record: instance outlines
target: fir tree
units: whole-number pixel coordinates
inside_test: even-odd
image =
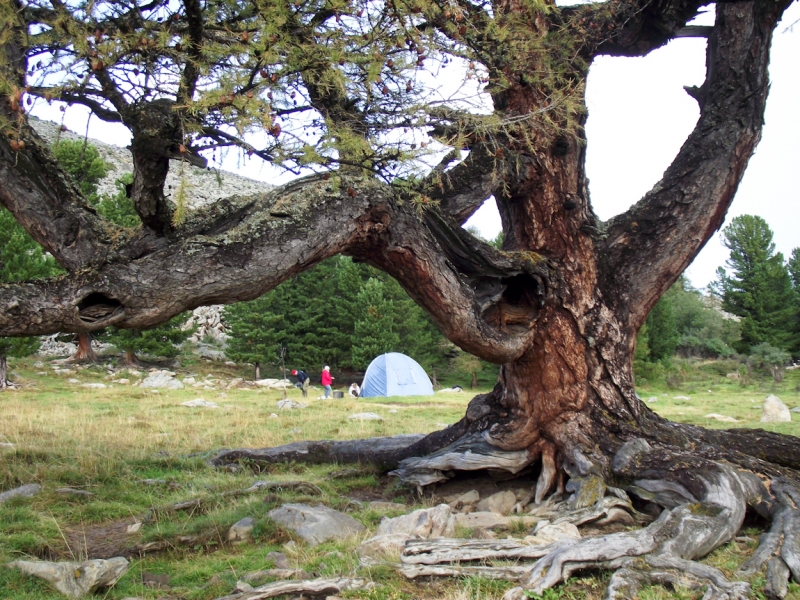
[[[384,353],[397,350],[401,339],[393,330],[393,303],[385,297],[383,282],[375,278],[370,278],[358,294],[356,301],[357,305],[361,311],[361,315],[355,323],[352,344],[352,365],[358,369],[366,369],[373,358]]]
[[[793,338],[791,327],[795,305],[789,272],[780,253],[775,253],[772,231],[764,220],[757,216],[743,215],[735,218],[723,231],[723,243],[730,251],[730,257],[726,263],[731,275],[723,268],[719,268],[716,289],[721,296],[723,309],[741,318],[741,338],[736,347],[741,353],[748,353],[753,346],[763,343],[785,350],[792,346]]]
[[[225,318],[230,328],[230,334],[225,351],[228,358],[237,362],[246,362],[254,365],[254,379],[259,380],[261,375],[260,368],[263,363],[275,360],[277,348],[279,344],[278,337],[275,332],[275,328],[281,320],[279,316],[273,313],[273,295],[269,294],[251,301],[238,303],[225,308]]]
[[[104,335],[104,339],[124,351],[126,364],[135,365],[139,364],[139,357],[146,356],[154,358],[173,358],[179,354],[180,350],[179,346],[193,333],[193,329],[183,327],[187,319],[187,314],[183,313],[156,327],[146,330],[109,328],[108,332]]]

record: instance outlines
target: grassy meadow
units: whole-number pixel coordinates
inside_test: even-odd
[[[221,448],[273,446],[304,439],[344,439],[432,431],[460,419],[473,393],[443,393],[419,398],[317,400],[320,390],[311,390],[306,401],[292,388],[288,397],[310,404],[305,410],[278,410],[279,391],[225,388],[232,378],[248,376],[244,371],[218,363],[198,362],[176,370],[180,379],[190,375],[210,389],[149,390],[131,386],[138,379],[124,371],[109,373],[106,366],[68,367],[73,373],[54,374],[51,363],[33,358],[11,362],[11,372],[21,388],[0,394],[0,492],[29,483],[40,483],[44,489],[32,498],[17,498],[0,505],[0,563],[33,557],[64,560],[114,556],[128,551],[132,569],[113,587],[97,597],[120,600],[124,598],[212,600],[230,593],[242,575],[274,566],[267,555],[271,550],[285,552],[293,566],[313,576],[356,576],[371,579],[376,585],[368,590],[342,594],[349,599],[498,599],[511,584],[478,578],[407,581],[387,565],[362,567],[353,551],[360,539],[311,547],[270,521],[266,513],[287,502],[323,503],[353,516],[373,531],[385,513],[369,508],[369,500],[404,502],[409,510],[436,503],[445,490],[432,490],[422,499],[390,478],[363,466],[288,464],[259,473],[208,468],[206,460]],[[792,423],[760,425],[760,404],[769,393],[776,393],[789,407],[800,406],[800,371],[789,372],[781,385],[754,377],[744,385],[726,377],[727,364],[687,364],[677,379],[652,376],[642,382],[639,393],[652,409],[673,420],[718,428],[757,427],[800,436],[800,414]],[[12,600],[42,600],[62,597],[41,581],[0,566],[0,597]],[[742,536],[705,559],[730,574],[754,550],[759,530],[753,526]],[[603,598],[607,573],[584,574],[545,594],[544,598]],[[232,494],[260,480],[312,482],[322,490],[322,496],[286,489],[240,495]],[[227,541],[228,527],[245,516],[257,519],[253,543],[231,546]],[[645,599],[700,598],[703,593],[654,587],[641,593]],[[219,408],[187,408],[179,403],[198,398],[217,403]],[[379,414],[383,421],[355,421],[347,418],[350,414],[367,411]],[[172,504],[197,498],[192,510],[170,510]],[[704,416],[712,412],[733,417],[737,423],[720,422]],[[147,583],[154,575],[168,575],[168,584]],[[800,600],[800,586],[791,585],[789,598]],[[64,487],[87,491],[91,496],[60,492]],[[105,390],[82,387],[85,383],[105,383]],[[753,581],[756,598],[763,581],[757,576]],[[515,481],[514,486],[535,485],[535,481]],[[131,552],[132,548],[148,548],[150,552]],[[124,376],[130,384],[112,383]]]

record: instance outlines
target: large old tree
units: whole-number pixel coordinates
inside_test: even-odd
[[[344,253],[392,274],[453,342],[474,355],[501,365],[499,382],[490,394],[474,398],[460,423],[411,443],[408,438],[373,441],[373,445],[319,443],[272,452],[230,452],[217,459],[275,460],[290,457],[376,460],[421,487],[461,469],[535,470],[535,502],[566,486],[574,512],[610,505],[606,492],[625,505],[628,494],[666,510],[644,529],[510,555],[543,558],[524,572],[498,571],[521,581],[508,597],[553,586],[574,570],[595,565],[616,568],[608,596],[629,598],[641,584],[653,581],[708,585],[707,598],[745,597],[748,584],[727,581],[719,571],[691,562],[734,536],[749,509],[773,522],[745,572],[768,565],[771,594],[784,595],[789,572],[800,582],[799,440],[758,430],[710,431],[665,421],[644,406],[634,393],[631,358],[637,332],[660,295],[672,284],[721,224],[761,133],[768,86],[767,64],[772,32],[790,0],[755,0],[717,4],[714,27],[688,26],[704,0],[620,0],[562,8],[547,0],[120,0],[1,0],[0,201],[70,274],[56,279],[0,286],[0,336],[94,331],[104,327],[146,328],[196,306],[252,299],[333,254]],[[588,70],[597,55],[643,56],[678,36],[707,36],[707,77],[702,86],[686,90],[699,103],[700,120],[660,182],[628,212],[604,223],[593,214],[585,181],[584,92]],[[135,170],[131,194],[143,227],[117,228],[90,208],[27,123],[25,110],[31,100],[83,105],[101,120],[128,127]],[[171,158],[201,166],[220,147],[296,171],[316,172],[256,197],[235,197],[187,214],[183,209],[185,190],[164,190]],[[503,218],[504,246],[498,251],[462,230],[460,225],[492,194]],[[433,94],[427,71],[445,65],[464,69],[464,86],[451,96]],[[503,555],[485,549],[462,560]],[[437,157],[438,165],[425,171],[423,162]]]

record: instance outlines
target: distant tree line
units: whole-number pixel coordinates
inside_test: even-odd
[[[311,270],[304,272],[257,299],[228,306],[224,313],[230,333],[225,352],[234,361],[259,365],[276,362],[280,348],[285,348],[286,367],[299,368],[314,374],[327,364],[335,370],[364,371],[374,357],[386,352],[402,352],[414,358],[427,370],[445,366],[458,352],[437,329],[424,311],[415,304],[395,280],[378,270],[340,255],[327,260]]]

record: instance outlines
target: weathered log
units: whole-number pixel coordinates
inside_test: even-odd
[[[312,464],[337,463],[369,463],[385,469],[391,468],[397,464],[398,455],[415,443],[426,437],[420,434],[403,434],[389,437],[380,437],[357,440],[337,441],[330,440],[294,442],[283,446],[256,450],[246,449],[222,450],[210,460],[210,464],[217,466],[235,463],[244,463],[257,468],[264,468],[270,465],[291,462],[302,462]]]
[[[220,597],[215,600],[262,600],[288,594],[298,594],[306,596],[329,596],[336,595],[344,591],[363,589],[370,587],[372,583],[363,579],[341,578],[333,578],[331,579],[323,579],[296,581],[285,581],[267,584],[255,588],[251,591]]]

